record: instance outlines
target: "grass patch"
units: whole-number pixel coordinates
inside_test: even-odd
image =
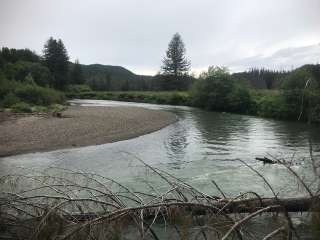
[[[88,91],[86,92],[70,92],[65,95],[69,98],[92,99],[106,100],[123,101],[132,102],[149,103],[158,104],[179,105],[183,105],[188,106],[191,104],[189,92],[177,91],[158,91],[160,92],[154,91],[126,91],[106,92],[102,92]]]

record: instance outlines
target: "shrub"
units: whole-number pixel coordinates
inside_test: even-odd
[[[8,79],[17,81],[22,82],[24,82],[27,76],[30,75],[36,84],[40,86],[45,86],[49,85],[50,82],[52,82],[52,77],[48,68],[44,66],[39,63],[27,62],[21,61],[19,61],[15,63],[8,63],[5,68],[4,71],[5,74]]]
[[[9,107],[19,102],[20,100],[16,95],[11,92],[9,92],[9,93],[5,95],[2,101],[1,105],[4,107]]]
[[[82,84],[70,84],[72,85],[68,85],[66,90],[69,92],[74,93],[78,93],[89,92],[93,90],[91,89],[90,86]]]
[[[199,80],[195,83],[192,89],[191,94],[192,105],[209,110],[220,111],[236,112],[241,113],[249,113],[251,108],[252,102],[251,97],[247,88],[235,83],[225,68],[213,67],[209,67],[208,72],[202,73]]]
[[[28,103],[22,102],[18,102],[20,103],[17,103],[11,106],[11,107],[14,113],[15,112],[26,112],[30,113],[32,112],[32,108]]]
[[[258,116],[270,118],[283,119],[296,119],[295,116],[293,117],[289,106],[286,104],[284,99],[282,95],[266,95],[264,96],[258,100],[257,105],[257,112]]]
[[[232,112],[245,113],[254,113],[255,111],[253,101],[248,89],[242,86],[234,86],[232,90],[227,96],[227,106],[228,110]]]
[[[289,117],[296,119],[300,118],[302,120],[312,122],[319,122],[320,120],[319,116],[320,100],[319,94],[320,92],[320,67],[317,65],[314,66],[310,65],[305,65],[305,66],[294,71],[290,74],[284,80],[282,84],[282,94],[290,114]]]
[[[10,81],[5,78],[4,75],[1,74],[1,71],[0,74],[0,100],[2,100],[8,93],[12,92],[20,86],[24,85],[20,83],[15,81]]]
[[[189,99],[187,95],[186,94],[178,93],[173,93],[168,96],[168,104],[175,105],[188,105],[189,103]]]
[[[47,106],[54,103],[63,103],[65,99],[63,94],[53,89],[40,87],[36,85],[26,85],[18,88],[15,92],[18,97],[24,101],[33,104],[38,105],[42,105]]]

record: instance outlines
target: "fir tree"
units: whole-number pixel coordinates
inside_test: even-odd
[[[167,75],[174,75],[175,77],[176,78],[188,72],[190,68],[190,62],[185,56],[186,49],[179,33],[175,33],[173,37],[168,46],[168,48],[166,52],[166,56],[163,60],[163,64],[162,69],[163,73]]]
[[[71,72],[71,83],[76,84],[84,84],[85,82],[84,76],[83,75],[82,68],[80,64],[78,59],[76,59],[72,69]]]
[[[57,40],[51,37],[46,43],[44,47],[44,54],[43,58],[46,65],[49,69],[53,76],[53,82],[50,84],[54,87],[59,89],[63,89],[68,82],[69,61],[68,63],[69,57],[67,51],[61,39]]]

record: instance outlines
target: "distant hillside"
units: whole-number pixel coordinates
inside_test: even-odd
[[[89,65],[82,65],[83,73],[87,83],[95,90],[109,90],[113,91],[128,90],[128,89],[133,90],[143,89],[147,88],[148,80],[152,80],[152,76],[137,75],[125,68],[120,66],[105,65],[97,64],[93,64]]]

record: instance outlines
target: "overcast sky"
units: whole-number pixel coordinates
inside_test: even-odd
[[[320,62],[320,0],[0,0],[0,46],[5,46],[13,48],[29,48],[41,54],[45,41],[51,36],[62,39],[72,60],[78,58],[81,63],[87,64],[98,63],[112,65],[120,65],[140,74],[155,74],[160,68],[168,43],[175,32],[179,32],[185,43],[188,57],[192,63],[192,71],[199,71],[206,68],[210,65],[222,65],[227,66],[233,71],[245,70],[251,67],[264,67],[280,69],[290,69],[306,63],[315,63]]]

